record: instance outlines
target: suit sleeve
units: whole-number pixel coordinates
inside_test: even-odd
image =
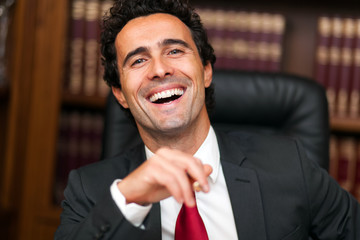
[[[301,156],[303,173],[308,193],[308,202],[310,210],[311,222],[311,236],[315,239],[334,239],[355,240],[360,239],[360,206],[356,199],[350,194],[339,186],[337,182],[324,170],[312,161],[307,159],[301,146],[298,145]]]
[[[75,170],[70,173],[69,178],[68,185],[64,192],[65,199],[62,203],[63,211],[61,215],[61,223],[55,234],[55,240],[72,239],[123,239],[128,239],[131,235],[131,239],[147,239],[143,236],[149,233],[148,229],[143,230],[134,226],[126,220],[112,198],[109,188],[105,193],[101,199],[94,202],[86,195],[78,170]]]

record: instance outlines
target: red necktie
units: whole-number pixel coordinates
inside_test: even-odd
[[[203,222],[200,215],[199,214],[196,203],[194,207],[187,207],[184,203],[180,211],[176,222],[175,233],[175,240],[208,240],[208,236]]]

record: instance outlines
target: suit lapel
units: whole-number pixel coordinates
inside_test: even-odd
[[[219,144],[220,154],[220,158],[232,206],[236,226],[239,239],[243,239],[262,240],[266,239],[266,233],[262,200],[257,174],[253,169],[249,169],[241,166],[246,159],[245,155],[243,153],[239,148],[245,144],[238,139],[232,140],[227,136],[217,132],[217,139]]]

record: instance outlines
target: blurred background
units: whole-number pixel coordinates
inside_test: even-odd
[[[100,61],[99,44],[101,17],[111,6],[113,0],[0,0],[0,11],[0,231],[6,239],[51,239],[60,221],[59,216],[61,212],[60,204],[69,171],[74,168],[100,160],[105,102],[109,89],[102,79],[102,69]],[[330,1],[304,1],[300,4],[276,0],[245,0],[241,1],[231,0],[190,0],[201,16],[217,56],[216,69],[235,69],[243,71],[282,72],[308,77],[318,82],[326,88],[329,106],[331,128],[330,147],[330,174],[347,190],[360,200],[360,119],[359,114],[360,94],[360,2],[356,0]]]

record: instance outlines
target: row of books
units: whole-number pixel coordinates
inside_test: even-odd
[[[360,113],[360,63],[360,18],[354,18],[348,17],[344,18],[336,16],[335,17],[323,16],[318,19],[318,39],[315,66],[315,79],[327,89],[327,95],[329,103],[330,114],[333,116],[353,118],[358,118]]]
[[[335,178],[340,185],[345,189],[351,193],[360,201],[360,138],[352,136],[342,136],[332,135],[330,139],[330,163],[329,172],[331,176]]]
[[[71,7],[71,15],[69,23],[69,45],[68,68],[64,89],[67,92],[74,95],[93,96],[108,96],[109,88],[103,80],[103,67],[101,66],[100,55],[100,47],[99,43],[100,35],[100,21],[105,12],[109,10],[113,3],[113,0],[72,0]]]
[[[255,12],[218,10],[203,8],[196,9],[201,17],[208,34],[209,39],[213,46],[217,57],[216,68],[223,69],[255,70],[264,71],[279,71],[281,66],[281,61],[283,53],[283,49],[282,45],[285,26],[285,20],[283,16],[279,14],[261,13]],[[65,82],[64,90],[73,95],[94,96],[94,95],[107,96],[109,89],[102,79],[103,71],[100,61],[99,41],[100,31],[100,21],[105,12],[109,10],[113,2],[112,0],[72,0],[71,9],[71,17],[69,23],[69,42],[68,73]]]
[[[197,10],[208,33],[209,40],[214,48],[217,58],[216,67],[222,69],[233,69],[263,71],[280,71],[283,52],[283,44],[285,29],[285,19],[283,15],[279,14],[274,14],[263,12],[256,12],[215,9],[199,8]]]
[[[71,170],[100,160],[102,147],[103,115],[98,112],[93,112],[74,110],[62,110],[59,123],[59,130],[57,148],[57,157],[56,178],[54,190],[54,196],[57,203],[63,199],[63,192],[67,183],[68,175]]]

